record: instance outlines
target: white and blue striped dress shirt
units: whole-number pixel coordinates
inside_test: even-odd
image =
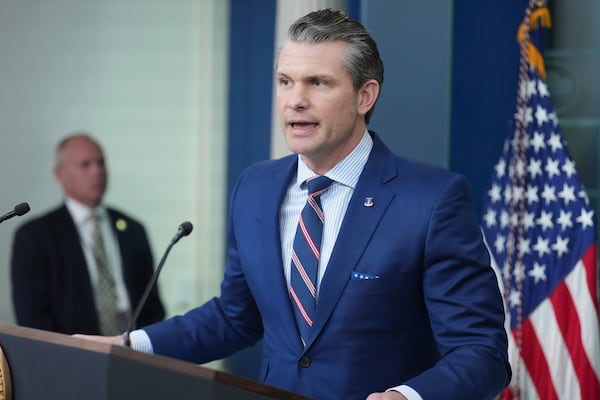
[[[334,181],[327,191],[320,197],[323,210],[325,216],[321,246],[321,256],[318,269],[317,286],[317,304],[319,287],[334,246],[351,197],[368,158],[374,142],[366,130],[363,138],[353,151],[335,166],[324,174]],[[289,285],[291,272],[291,254],[299,217],[302,210],[306,203],[308,192],[305,181],[316,174],[302,161],[302,157],[298,155],[298,167],[296,177],[288,188],[280,210],[280,230],[284,272],[288,286]]]

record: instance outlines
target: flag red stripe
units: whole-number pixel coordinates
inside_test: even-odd
[[[570,355],[572,363],[578,378],[581,394],[581,399],[599,398],[600,390],[600,386],[581,340],[582,336],[581,327],[576,308],[572,297],[564,281],[557,288],[550,298],[553,305],[557,322]]]
[[[596,309],[595,311],[598,316],[599,312],[597,296],[597,264],[596,262],[597,258],[597,254],[596,244],[594,243],[586,252],[583,257],[582,261],[585,266],[587,279],[587,285],[589,292],[590,298],[593,299],[593,303]]]
[[[544,356],[544,353],[529,318],[522,323],[522,340],[521,356],[524,364],[528,371],[540,399],[549,400],[558,400],[558,398],[552,379],[547,361]],[[515,338],[515,342],[517,342],[516,331],[512,331]]]

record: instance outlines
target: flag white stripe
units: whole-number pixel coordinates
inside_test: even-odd
[[[539,396],[536,390],[536,388],[527,370],[524,367],[520,374],[519,384],[520,392],[520,400],[540,400]],[[522,359],[517,362],[521,362],[521,365],[524,365]]]
[[[530,320],[543,352],[552,378],[553,384],[559,399],[565,399],[574,400],[580,398],[580,393],[579,382],[567,348],[563,338],[550,300],[546,298],[538,307],[534,312],[530,314]]]
[[[540,400],[534,384],[517,349],[513,334],[508,334],[508,342],[509,362],[513,369],[513,378],[512,376],[511,387],[516,378],[518,380],[518,386],[520,389],[520,400]],[[514,369],[517,364],[519,367],[519,377],[515,376],[516,372]],[[510,332],[509,322],[506,323],[507,331]]]
[[[585,267],[582,261],[579,261],[575,268],[566,278],[566,284],[574,301],[581,327],[582,340],[584,348],[591,365],[594,370],[597,377],[600,377],[600,343],[597,341],[600,336],[599,322],[594,303],[590,297],[589,293],[591,292],[588,286]]]

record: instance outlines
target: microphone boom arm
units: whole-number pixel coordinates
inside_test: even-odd
[[[121,338],[120,344],[121,346],[130,347],[131,344],[129,336],[131,331],[132,331],[142,309],[145,304],[150,293],[155,286],[158,277],[165,263],[167,257],[175,243],[177,243],[182,237],[190,234],[193,228],[191,223],[186,221],[180,225],[177,232],[171,241],[163,255],[158,265],[146,287],[128,323],[127,329]]]

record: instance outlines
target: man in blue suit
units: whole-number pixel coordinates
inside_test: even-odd
[[[54,173],[64,192],[65,202],[55,209],[26,223],[16,231],[13,243],[11,262],[12,296],[16,318],[20,325],[62,333],[117,334],[126,329],[130,311],[138,303],[153,272],[153,257],[144,227],[134,219],[114,209],[103,205],[102,200],[106,189],[108,176],[104,156],[99,144],[87,134],[77,133],[64,138],[58,145]],[[155,287],[137,321],[144,326],[164,319],[163,306]],[[97,220],[105,252],[106,280],[100,279],[100,266],[93,250],[92,227]],[[100,294],[98,288],[101,281],[111,285]]]
[[[383,66],[375,43],[360,23],[335,10],[319,10],[302,17],[289,28],[287,42],[281,47],[276,72],[277,106],[286,143],[295,155],[252,165],[243,172],[232,195],[229,212],[226,265],[220,296],[185,314],[131,333],[132,348],[201,363],[224,357],[264,339],[261,381],[320,400],[335,399],[491,399],[508,384],[510,377],[502,301],[475,216],[466,179],[450,171],[395,156],[367,126],[383,81]],[[307,181],[324,174],[333,182],[320,190],[320,202],[311,196],[311,208],[324,219],[321,246],[315,239],[310,247],[319,262],[315,283],[305,280],[317,305],[305,306],[293,279],[303,262],[296,248],[295,234],[300,214],[305,234],[310,230],[302,210],[307,198]],[[103,338],[116,344],[119,337]]]

